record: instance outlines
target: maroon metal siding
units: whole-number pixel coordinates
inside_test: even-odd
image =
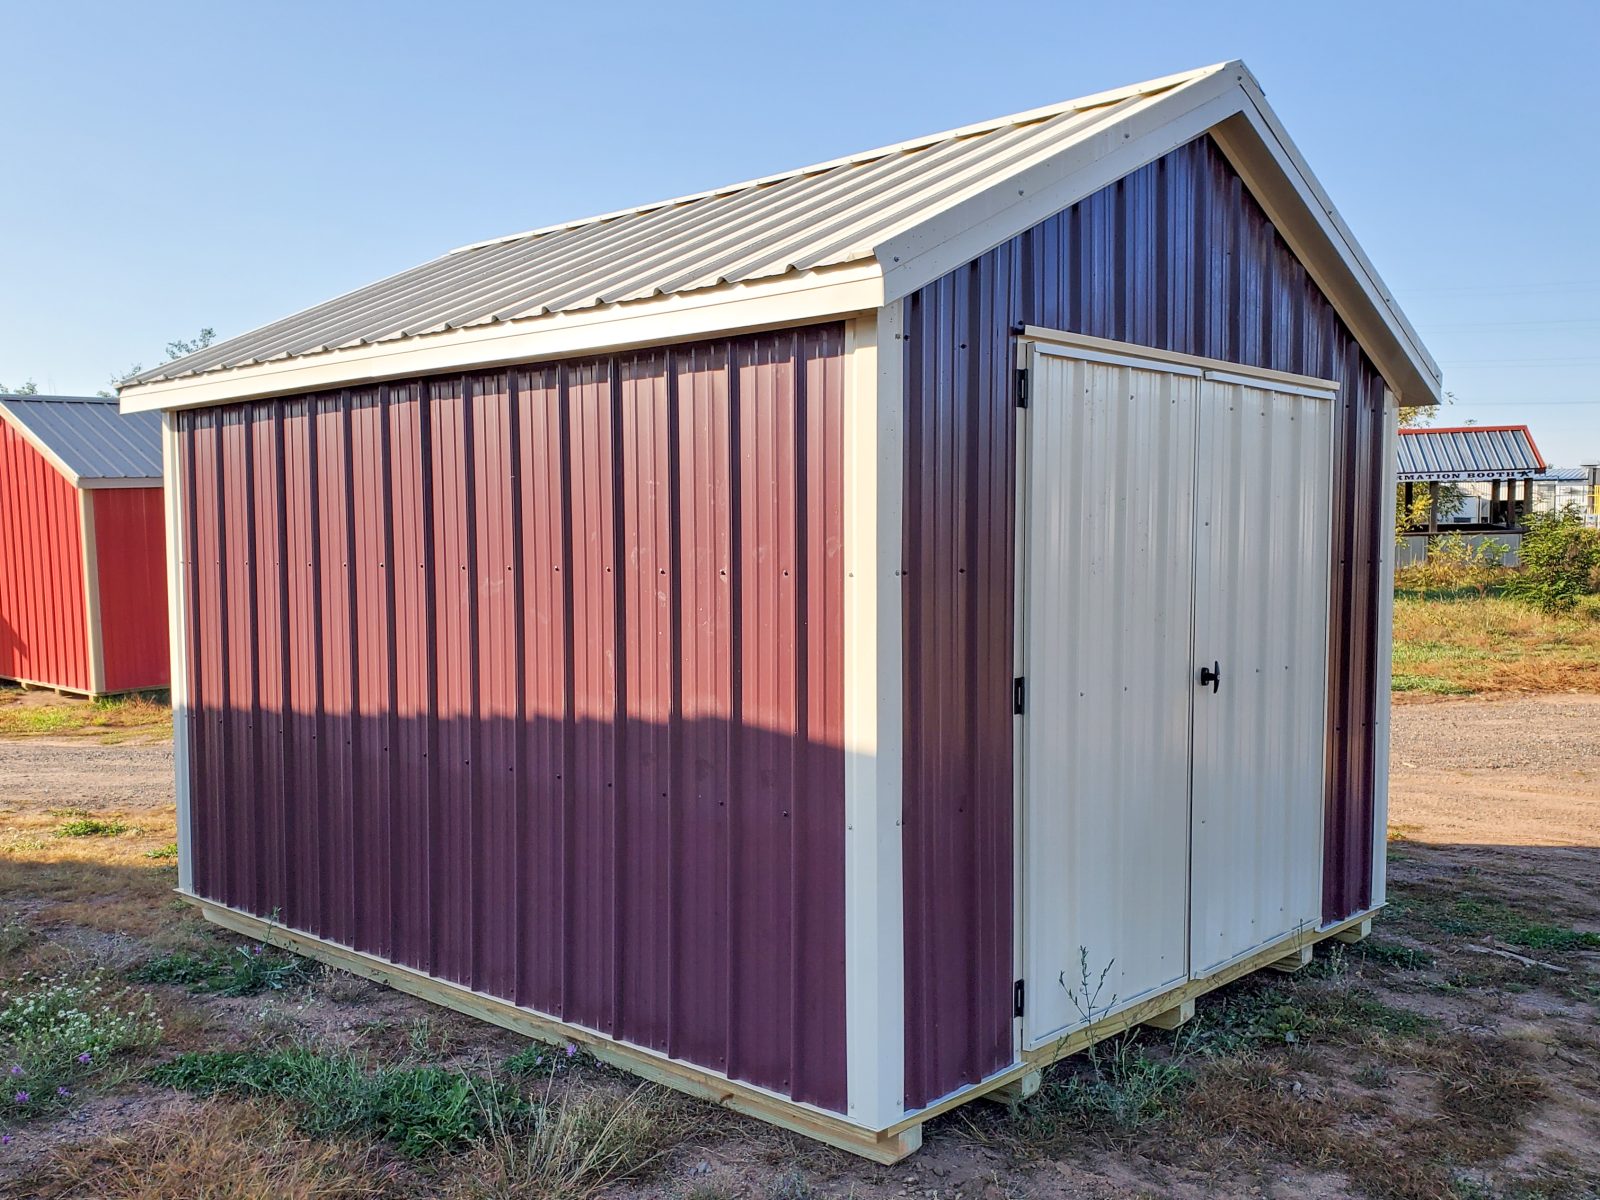
[[[180,414],[189,589],[195,890],[201,895],[829,1109],[845,1108],[842,678],[842,328],[826,326],[645,353],[195,410]]]
[[[1031,324],[1342,381],[1336,436],[1324,917],[1333,921],[1370,905],[1375,632],[1380,587],[1383,380],[1212,141],[1201,137],[909,296],[906,315],[905,720],[907,1105],[919,1106],[1012,1061],[1012,729],[1014,465],[1014,329]]]

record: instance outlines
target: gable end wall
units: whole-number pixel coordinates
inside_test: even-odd
[[[1373,850],[1374,642],[1380,592],[1384,381],[1211,139],[1202,136],[913,294],[905,301],[904,742],[904,870],[906,921],[906,1105],[915,1109],[1012,1062],[1013,830],[1012,719],[1015,433],[1012,376],[1017,326],[1035,325],[1341,381],[1336,431],[1323,917],[1331,922],[1370,906]]]

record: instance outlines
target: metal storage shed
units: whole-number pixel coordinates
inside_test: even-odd
[[[1436,402],[1440,375],[1240,63],[1232,62],[656,205],[478,244],[142,375],[122,392],[127,410],[163,410],[175,609],[181,889],[211,917],[536,1036],[574,1038],[628,1068],[882,1160],[910,1152],[927,1117],[990,1089],[1023,1088],[1043,1063],[1117,1027],[1182,1018],[1198,995],[1263,964],[1297,964],[1320,937],[1358,935],[1382,901],[1394,405]],[[1111,981],[1085,1018],[1070,994],[1083,952]]]
[[[0,394],[0,678],[92,695],[167,687],[169,665],[160,421],[154,414],[121,415],[113,398]]]

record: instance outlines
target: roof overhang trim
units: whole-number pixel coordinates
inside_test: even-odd
[[[478,369],[659,345],[817,322],[874,310],[883,304],[882,276],[875,261],[608,306],[567,311],[525,321],[470,327],[427,337],[380,342],[123,388],[121,398],[123,412],[181,409],[371,383],[455,370]]]

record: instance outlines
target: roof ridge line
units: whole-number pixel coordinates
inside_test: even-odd
[[[1242,60],[1234,59],[1111,89],[882,146],[791,169],[649,203],[622,208],[592,216],[562,221],[515,233],[488,238],[453,248],[439,257],[447,257],[500,244],[593,225],[626,216],[645,213],[829,170],[841,166],[871,161],[894,154],[907,152],[952,139],[970,137],[1010,125],[1033,124],[1070,112],[1108,106],[1137,95],[1155,95],[1240,65]]]

